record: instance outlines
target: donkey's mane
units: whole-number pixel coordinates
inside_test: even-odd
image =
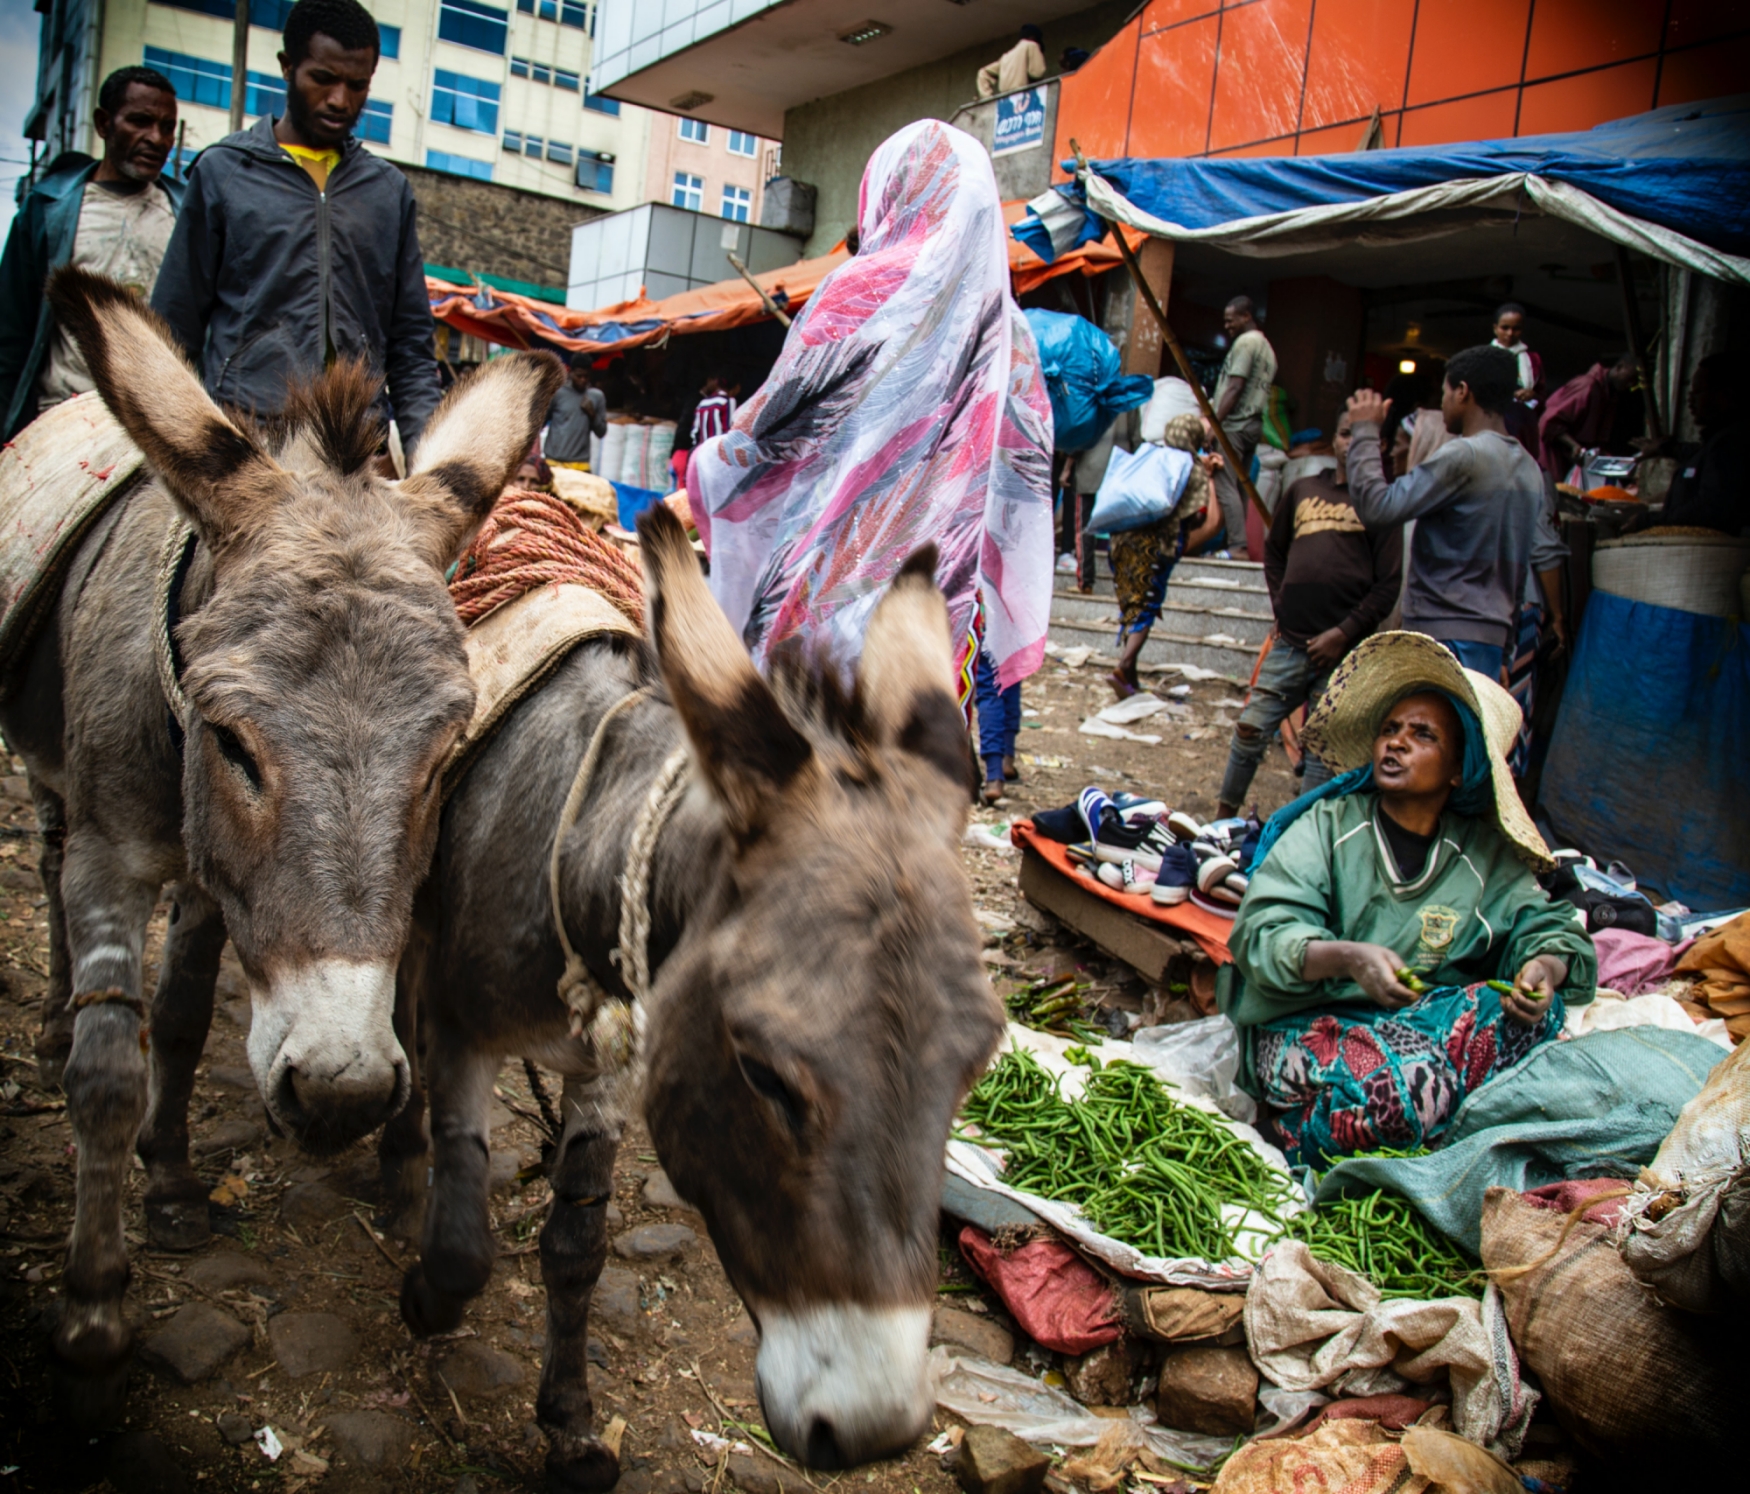
[[[346,476],[363,468],[377,454],[387,431],[376,404],[383,384],[363,359],[344,359],[336,362],[312,378],[296,380],[290,385],[285,406],[276,417],[252,418],[234,409],[228,411],[233,421],[254,423],[269,450],[281,450],[297,434],[306,433],[326,462]]]

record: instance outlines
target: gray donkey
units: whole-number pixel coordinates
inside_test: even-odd
[[[77,1203],[54,1342],[77,1415],[112,1415],[124,1383],[129,1334],[120,1305],[130,1275],[123,1234],[123,1182],[135,1142],[147,1165],[146,1218],[156,1244],[189,1249],[207,1238],[206,1190],[188,1163],[187,1104],[209,1024],[219,955],[229,932],[249,981],[253,1011],[248,1056],[272,1121],[315,1151],[343,1146],[391,1117],[408,1096],[411,1068],[392,1030],[396,970],[438,830],[441,766],[471,714],[474,692],[444,574],[530,444],[562,375],[545,355],[504,357],[452,391],[429,425],[412,475],[396,489],[369,473],[381,429],[368,415],[377,387],[357,366],[339,365],[292,395],[281,430],[271,435],[213,405],[158,320],[128,291],[78,271],[60,271],[49,288],[57,316],[79,341],[101,396],[158,475],[120,499],[79,548],[54,610],[6,682],[0,728],[26,763],[41,825],[53,954],[41,1058],[61,1075],[78,1150]],[[167,625],[160,581],[164,558],[181,554],[181,580],[168,586],[184,711],[169,712],[154,641]],[[149,1010],[142,998],[142,950],[152,908],[164,884],[177,883],[174,912]],[[166,538],[180,517],[199,539],[182,550]]]
[[[677,520],[659,509],[641,521],[653,652],[624,636],[587,642],[508,719],[452,797],[404,963],[405,988],[418,998],[435,1180],[426,1209],[421,1261],[403,1280],[402,1315],[417,1334],[451,1330],[490,1277],[487,1104],[503,1057],[524,1054],[564,1075],[564,1130],[551,1164],[553,1202],[539,1241],[549,1324],[536,1416],[549,1441],[548,1484],[558,1490],[605,1490],[618,1476],[617,1459],[593,1434],[585,1367],[588,1300],[606,1257],[606,1209],[623,1118],[618,1084],[589,1039],[573,1035],[555,985],[564,965],[548,871],[562,808],[592,740],[600,753],[559,851],[557,900],[570,938],[602,988],[628,994],[615,951],[640,805],[683,743],[692,775],[648,862],[650,989],[638,993],[645,1020],[642,1108],[659,1155],[678,1191],[700,1208],[726,1270],[761,1330],[757,1383],[767,1422],[781,1447],[816,1467],[841,1467],[899,1451],[928,1423],[931,1401],[925,1374],[944,1148],[953,1113],[1000,1037],[1003,1013],[984,975],[970,895],[956,849],[968,804],[966,731],[951,694],[947,610],[932,581],[934,548],[915,556],[874,611],[855,689],[847,698],[832,676],[792,674],[768,687],[710,594]],[[419,1096],[384,1130],[385,1175],[423,1183],[426,1139]]]

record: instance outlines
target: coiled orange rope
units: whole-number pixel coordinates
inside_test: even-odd
[[[548,584],[578,584],[590,587],[611,602],[635,625],[643,629],[642,575],[636,564],[590,529],[574,509],[557,497],[523,489],[506,489],[457,565],[448,587],[463,623],[470,626],[502,605]]]

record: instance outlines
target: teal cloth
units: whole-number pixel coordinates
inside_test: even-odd
[[[1727,1055],[1718,1045],[1693,1034],[1651,1026],[1593,1033],[1573,1040],[1548,1043],[1471,1094],[1458,1109],[1441,1150],[1414,1159],[1351,1158],[1322,1174],[1315,1201],[1384,1188],[1405,1196],[1432,1223],[1473,1254],[1480,1254],[1480,1220],[1484,1193],[1494,1185],[1525,1191],[1564,1180],[1598,1177],[1631,1178],[1654,1157],[1685,1104],[1699,1092],[1711,1069]]]

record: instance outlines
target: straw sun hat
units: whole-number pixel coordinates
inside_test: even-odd
[[[1495,681],[1463,667],[1445,646],[1425,634],[1399,631],[1372,635],[1353,649],[1333,671],[1322,698],[1310,714],[1304,733],[1305,746],[1337,773],[1369,764],[1378,730],[1388,710],[1406,696],[1427,689],[1444,690],[1470,707],[1484,727],[1492,773],[1495,823],[1523,860],[1540,872],[1554,866],[1553,858],[1519,797],[1506,761],[1519,731],[1523,715],[1513,697]]]

